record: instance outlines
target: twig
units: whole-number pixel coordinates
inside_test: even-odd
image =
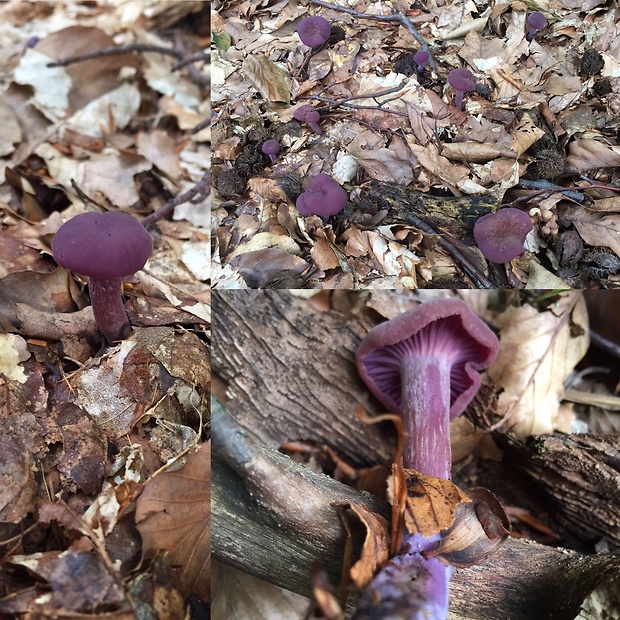
[[[125,45],[107,47],[95,51],[80,55],[70,56],[47,64],[46,67],[59,67],[66,66],[80,62],[112,55],[119,55],[131,52],[152,52],[170,55],[182,60],[183,56],[179,51],[172,48],[149,44],[135,43]]]
[[[178,195],[169,201],[158,210],[141,220],[142,224],[147,228],[151,226],[156,221],[168,216],[174,209],[178,205],[188,202],[197,197],[205,197],[209,195],[210,191],[210,187],[211,175],[210,170],[207,170],[199,182],[193,187],[186,192]]]
[[[479,288],[492,289],[497,288],[492,282],[488,280],[472,262],[452,243],[440,233],[417,217],[411,213],[407,213],[407,222],[428,234],[439,236],[438,244],[457,262],[460,263],[463,269],[476,284]]]
[[[393,22],[397,22],[406,27],[420,45],[421,49],[429,53],[429,63],[434,71],[437,72],[438,68],[431,53],[427,43],[414,26],[401,7],[391,15],[385,15],[369,14],[346,8],[330,4],[321,0],[309,0],[310,3],[337,11],[346,13],[361,19],[367,19],[379,21]]]
[[[550,195],[558,192],[563,193],[569,191],[577,191],[582,192],[589,189],[600,189],[620,192],[620,187],[613,186],[602,184],[592,184],[588,186],[583,186],[553,187],[534,191],[524,196],[522,196],[508,203],[503,204],[502,207],[510,207],[525,203],[537,196]]]
[[[211,125],[211,119],[208,118],[206,119],[195,126],[189,131],[189,134],[195,134],[199,132],[203,129]]]
[[[210,56],[210,50],[202,50],[180,61],[174,65],[171,69],[171,71],[176,71],[181,68],[192,63],[202,61],[208,61]]]

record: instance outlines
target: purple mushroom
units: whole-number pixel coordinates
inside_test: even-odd
[[[372,329],[361,344],[356,356],[358,371],[372,392],[390,412],[402,414],[405,439],[403,466],[425,474],[446,479],[451,479],[451,455],[449,421],[461,414],[478,390],[481,382],[478,371],[487,367],[498,354],[498,341],[495,335],[465,303],[458,299],[428,301]],[[437,547],[442,536],[438,533],[429,537],[405,532],[401,545],[400,553],[388,563],[369,585],[360,603],[363,610],[373,610],[366,617],[391,617],[390,612],[399,609],[398,618],[431,618],[438,620],[447,618],[449,581],[452,568],[426,555]]]
[[[546,27],[547,21],[543,13],[536,11],[530,14],[527,19],[528,31],[526,35],[526,41],[531,42],[538,32],[540,30]]]
[[[301,20],[298,25],[297,32],[303,44],[312,48],[318,47],[324,44],[330,36],[331,32],[331,28],[329,22],[324,18],[320,16],[312,16]]]
[[[313,179],[304,192],[297,198],[296,205],[299,212],[302,216],[318,215],[324,219],[343,210],[346,205],[348,198],[346,191],[335,181],[328,174],[320,173]]]
[[[505,208],[481,217],[475,223],[473,232],[474,238],[479,248],[487,260],[497,263],[506,263],[524,253],[524,242],[527,235],[532,229],[532,223],[528,214],[515,208]]]
[[[280,145],[278,141],[274,139],[270,139],[266,141],[262,144],[261,151],[269,157],[273,164],[276,160],[276,156],[280,149]]]
[[[120,340],[126,335],[129,323],[123,304],[121,279],[131,275],[143,268],[152,251],[152,240],[147,230],[131,215],[121,212],[95,213],[90,212],[75,216],[60,227],[52,242],[52,250],[55,261],[61,266],[73,272],[89,277],[89,292],[96,322],[109,342]]]
[[[297,108],[293,114],[293,117],[299,121],[307,123],[314,132],[318,134],[323,134],[323,131],[319,125],[320,115],[318,111],[310,104],[305,104]]]
[[[417,64],[417,69],[418,73],[423,73],[425,64],[429,61],[430,57],[430,52],[423,50],[419,50],[414,56],[414,60]]]
[[[448,82],[457,92],[455,98],[455,106],[462,110],[464,106],[463,96],[465,92],[473,91],[476,86],[476,79],[472,73],[467,68],[458,68],[450,71],[448,75]]]
[[[393,413],[402,413],[404,429],[407,434],[402,465],[428,475],[446,479],[451,479],[451,453],[449,431],[449,421],[459,416],[476,393],[480,385],[480,378],[477,371],[487,367],[497,354],[498,344],[496,336],[463,301],[456,299],[428,301],[371,330],[357,352],[356,359],[359,373],[376,397]]]

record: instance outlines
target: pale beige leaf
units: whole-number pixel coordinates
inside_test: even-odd
[[[603,167],[609,167],[620,166],[620,153],[614,150],[603,143],[592,139],[580,139],[570,143],[568,147],[569,153],[567,160],[568,165],[571,170],[580,172]]]
[[[262,618],[272,620],[301,620],[307,617],[307,610],[310,604],[309,599],[266,582],[222,563],[213,561],[213,586],[212,615],[213,620]]]
[[[499,397],[498,414],[506,417],[506,424],[517,437],[523,438],[536,434],[550,433],[557,429],[570,430],[562,416],[559,407],[563,394],[563,383],[587,350],[589,343],[589,330],[585,302],[579,292],[567,292],[546,311],[540,311],[529,305],[509,308],[498,316],[496,323],[500,328],[500,349],[498,357],[489,369],[489,375],[498,389],[504,390]]]
[[[620,214],[609,213],[604,215],[582,211],[576,214],[571,218],[580,234],[585,242],[590,245],[607,247],[620,256]]]
[[[263,55],[254,56],[248,55],[244,61],[242,67],[242,71],[255,88],[265,100],[290,104],[290,75]]]

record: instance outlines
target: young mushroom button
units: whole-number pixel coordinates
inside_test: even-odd
[[[391,413],[402,413],[405,438],[403,467],[444,479],[451,479],[451,454],[449,422],[460,415],[478,391],[481,381],[478,371],[487,367],[498,354],[498,341],[495,335],[475,313],[460,299],[429,301],[372,329],[362,343],[355,357],[360,375],[373,393]]]
[[[61,226],[52,242],[52,250],[55,261],[61,266],[75,273],[89,277],[89,292],[96,322],[109,342],[122,339],[126,334],[129,323],[123,304],[121,278],[132,275],[143,268],[152,251],[152,240],[147,230],[132,216],[123,212],[93,213],[79,214]]]

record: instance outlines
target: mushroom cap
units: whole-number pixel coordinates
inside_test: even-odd
[[[448,75],[448,82],[456,91],[466,92],[474,90],[476,85],[476,79],[472,73],[467,68],[458,68],[450,71]]]
[[[430,54],[429,52],[424,50],[419,50],[414,56],[414,61],[419,64],[423,64],[427,62],[430,58]]]
[[[538,11],[534,11],[528,16],[527,20],[527,24],[532,28],[539,30],[545,28],[547,24],[547,20],[543,13]]]
[[[300,121],[308,123],[317,123],[320,119],[320,115],[318,111],[310,104],[304,104],[295,110],[293,114],[294,118]]]
[[[401,364],[405,357],[414,354],[447,356],[451,366],[450,419],[459,416],[478,391],[481,381],[477,371],[484,369],[496,358],[499,345],[497,337],[466,303],[459,299],[439,299],[426,302],[392,319],[373,328],[368,334],[357,351],[356,360],[359,373],[374,395],[393,413],[402,413]]]
[[[152,251],[152,243],[151,236],[141,223],[129,214],[121,212],[93,213],[89,212],[74,217],[61,226],[52,242],[52,250],[55,261],[61,266],[75,273],[98,279],[116,279],[131,275],[143,268]]]
[[[341,211],[346,205],[348,198],[346,191],[334,180],[327,174],[321,173],[313,179],[304,192],[297,199],[296,206],[300,214],[304,216],[317,215],[324,217],[335,214]]]
[[[480,250],[487,259],[496,263],[503,263],[511,261],[525,251],[523,246],[526,236],[532,229],[532,223],[528,214],[515,208],[505,208],[481,217],[474,224],[473,236]]]
[[[269,155],[273,155],[277,154],[280,150],[280,145],[278,141],[274,139],[269,139],[262,144],[261,150],[264,154]]]
[[[331,27],[327,19],[320,16],[313,16],[300,20],[297,31],[302,43],[309,47],[317,47],[324,44],[331,35]]]

